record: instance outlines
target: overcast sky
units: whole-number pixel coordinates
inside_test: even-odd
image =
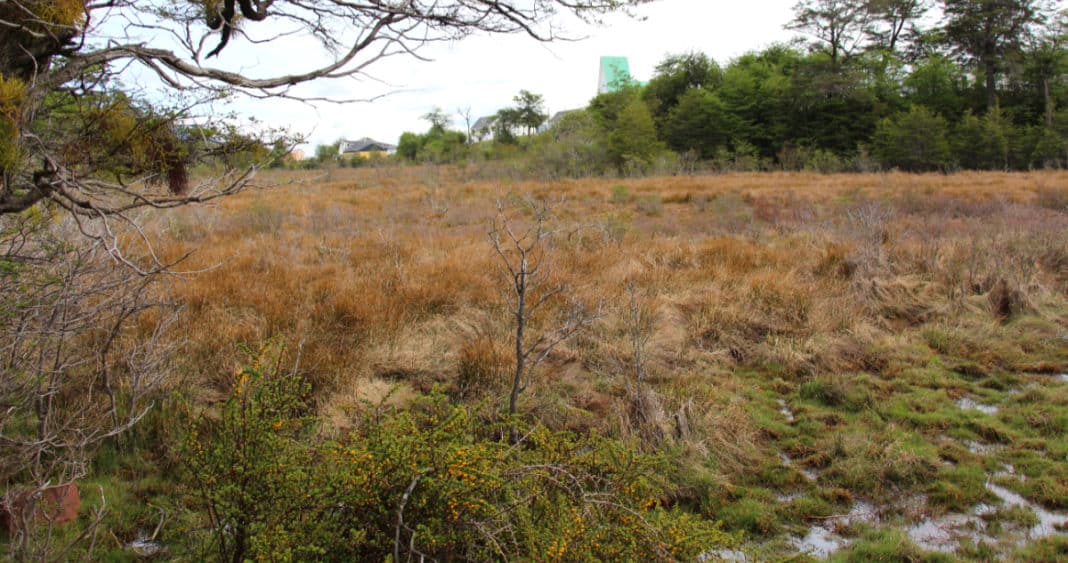
[[[363,99],[393,92],[371,102],[308,105],[295,102],[252,100],[235,103],[232,108],[243,114],[255,114],[261,121],[310,135],[306,149],[341,138],[353,139],[367,137],[395,144],[402,131],[424,132],[429,125],[419,118],[436,106],[452,113],[456,129],[465,126],[455,110],[470,107],[473,116],[489,115],[512,103],[512,98],[521,88],[543,95],[549,112],[583,107],[596,92],[599,60],[601,55],[628,56],[633,77],[648,81],[656,64],[667,54],[694,51],[704,52],[722,64],[743,53],[791,38],[794,34],[783,29],[795,0],[724,1],[708,0],[661,0],[637,9],[643,20],[611,15],[604,26],[592,27],[565,21],[569,34],[586,38],[580,41],[543,44],[522,36],[472,37],[455,43],[435,45],[421,54],[434,59],[431,63],[408,58],[394,58],[378,61],[369,69],[375,79],[321,81],[304,88],[301,93],[336,98]],[[297,43],[277,43],[274,49],[229,49],[223,54],[241,58],[243,70],[251,74],[281,74],[309,66],[306,55]]]

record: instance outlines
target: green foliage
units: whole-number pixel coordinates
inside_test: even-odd
[[[974,64],[984,77],[985,83],[986,110],[992,110],[996,104],[996,85],[998,77],[1008,65],[1009,61],[1022,50],[1024,40],[1033,28],[1045,22],[1044,5],[1038,0],[993,1],[955,0],[943,0],[943,9],[946,20],[943,29],[944,36],[961,61]]]
[[[704,89],[714,89],[722,82],[723,72],[716,62],[703,53],[693,52],[679,55],[668,55],[656,68],[656,75],[642,92],[642,96],[653,109],[655,120],[660,121],[679,104],[680,99],[690,91]]]
[[[1010,146],[1009,140],[1012,135],[1012,127],[997,107],[980,118],[969,112],[965,113],[956,127],[953,136],[953,154],[960,166],[967,169],[998,170],[1009,168]]]
[[[5,171],[14,167],[19,159],[18,141],[21,103],[25,94],[24,84],[15,77],[5,77],[0,73],[0,171]]]
[[[310,416],[306,397],[310,386],[298,377],[280,370],[281,350],[278,346],[268,345],[255,352],[249,351],[250,364],[235,374],[230,394],[216,420],[203,415],[193,426],[183,444],[182,457],[189,470],[195,491],[209,519],[214,547],[222,560],[313,558],[323,554],[331,542],[356,539],[354,534],[331,528],[335,521],[327,517],[330,508],[324,501],[330,497],[310,440],[314,435],[315,419]]]
[[[932,482],[928,491],[929,502],[934,505],[943,507],[948,510],[961,512],[966,511],[976,504],[984,500],[989,494],[984,486],[987,479],[986,473],[983,467],[973,464],[966,464],[953,467],[941,468],[938,474],[938,479]]]
[[[1068,559],[1068,537],[1061,535],[1056,535],[1051,537],[1039,540],[1023,547],[1018,550],[1012,560],[1019,561],[1026,561],[1034,563],[1052,563],[1061,562]]]
[[[187,179],[185,166],[193,151],[205,152],[197,144],[202,132],[176,126],[172,114],[137,102],[120,91],[94,91],[79,95],[58,91],[49,95],[46,101],[51,119],[34,121],[32,128],[36,135],[54,140],[66,166],[79,174],[122,179],[142,175],[152,175],[156,182],[167,181],[174,192],[184,191]],[[226,139],[213,138],[215,152],[223,153]]]
[[[912,104],[925,106],[935,113],[947,119],[956,119],[964,112],[965,95],[969,86],[966,76],[960,66],[949,58],[938,54],[934,54],[915,63],[903,83]]]
[[[445,132],[451,124],[451,119],[448,114],[444,112],[441,108],[435,107],[429,112],[423,115],[422,119],[430,123],[429,135],[438,136]]]
[[[337,158],[339,154],[339,143],[335,143],[331,144],[321,144],[316,147],[315,152],[315,159],[321,162],[326,162]]]
[[[594,435],[580,436],[535,426],[524,429],[521,442],[513,447],[504,437],[511,423],[490,424],[440,396],[426,397],[406,411],[380,411],[369,414],[347,438],[329,443],[315,437],[316,419],[308,414],[306,383],[279,370],[280,349],[270,346],[250,355],[252,365],[240,371],[217,421],[203,416],[191,429],[182,449],[194,488],[207,514],[218,556],[235,561],[250,559],[290,560],[299,559],[376,560],[422,554],[440,560],[666,560],[691,559],[718,546],[732,545],[737,541],[705,518],[660,505],[672,488],[666,478],[673,463],[665,454],[642,454],[636,444]]]
[[[521,114],[516,108],[503,108],[496,113],[493,125],[494,140],[498,143],[515,145],[518,141],[515,131],[520,126]]]
[[[1058,70],[1068,62],[1063,40],[1047,38],[1020,52],[1025,64],[999,91],[1003,96],[1002,107],[982,112],[982,73],[970,73],[955,62],[946,46],[917,32],[889,26],[917,19],[924,9],[923,5],[871,2],[866,15],[849,6],[850,16],[868,20],[872,27],[856,28],[857,20],[841,23],[874,43],[873,49],[849,51],[843,43],[836,56],[832,43],[844,38],[823,38],[821,46],[808,55],[791,46],[777,45],[738,57],[721,70],[714,61],[699,53],[669,56],[658,66],[657,75],[644,88],[633,83],[592,99],[586,111],[601,133],[585,140],[600,138],[614,168],[627,174],[649,171],[652,151],[624,145],[634,137],[636,99],[644,102],[656,127],[656,139],[675,151],[713,162],[722,170],[768,170],[776,161],[780,169],[822,171],[870,170],[876,166],[921,172],[951,168],[1009,169],[1063,165],[1068,159],[1068,118],[1054,106],[1068,95],[1068,82]],[[813,22],[828,17],[833,3],[805,2]],[[891,47],[905,42],[915,49],[906,56]],[[541,143],[533,151],[553,151],[550,143]],[[510,128],[500,137],[508,142]],[[649,148],[649,142],[639,140],[635,143]]]
[[[703,159],[711,158],[719,148],[728,144],[732,117],[726,110],[724,103],[712,92],[702,89],[690,89],[680,96],[675,107],[668,114],[661,128],[663,136],[670,148],[680,152],[695,150]]]
[[[607,141],[608,154],[613,163],[622,171],[627,172],[633,171],[638,172],[647,170],[652,164],[654,159],[663,149],[662,143],[658,140],[651,113],[646,105],[639,99],[635,98],[619,113],[616,127],[609,133]]]
[[[420,135],[410,132],[404,132],[400,137],[397,149],[397,155],[405,159],[412,161],[417,160],[421,144]]]
[[[397,149],[397,155],[407,160],[411,161],[441,163],[451,163],[459,161],[467,155],[466,136],[461,132],[445,129],[442,121],[432,113],[427,115],[427,119],[433,118],[439,121],[432,123],[430,130],[424,134],[406,132],[401,135]]]
[[[628,203],[633,200],[633,196],[629,188],[624,185],[617,185],[612,188],[611,202],[618,205]]]
[[[525,127],[529,136],[536,130],[548,119],[548,115],[544,112],[544,101],[542,96],[523,89],[512,100],[516,102],[515,113],[515,123]]]
[[[886,168],[897,167],[907,171],[922,171],[937,170],[947,165],[950,155],[950,147],[946,137],[946,120],[922,106],[913,106],[908,112],[900,113],[879,123],[873,139],[873,154]]]
[[[602,129],[596,124],[592,115],[584,110],[569,113],[563,116],[547,131],[533,138],[528,147],[531,160],[531,170],[536,173],[556,177],[581,177],[603,173],[609,166],[605,143],[605,135]]]

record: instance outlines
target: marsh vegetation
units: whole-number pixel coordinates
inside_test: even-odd
[[[277,458],[293,491],[305,491],[327,455],[391,466],[329,464],[385,496],[338,501],[368,507],[381,501],[381,534],[358,528],[365,555],[392,553],[398,502],[406,502],[404,538],[433,537],[448,549],[411,543],[445,558],[486,535],[469,526],[495,521],[475,505],[503,506],[488,484],[425,487],[418,482],[465,455],[489,478],[544,479],[528,472],[543,453],[563,465],[575,462],[591,480],[582,490],[616,494],[606,511],[592,509],[565,487],[544,497],[557,499],[508,524],[519,558],[604,557],[623,540],[608,528],[588,532],[591,517],[621,525],[639,508],[659,515],[642,550],[612,553],[664,558],[745,553],[759,560],[795,555],[846,560],[1057,560],[1068,550],[1063,528],[1068,512],[1068,214],[1063,172],[857,175],[766,174],[531,182],[481,180],[467,169],[408,167],[332,171],[324,177],[283,171],[271,179],[287,185],[169,214],[150,224],[167,258],[195,251],[182,266],[200,273],[169,282],[165,295],[183,309],[171,336],[183,345],[161,405],[124,447],[102,451],[87,486],[99,484],[123,507],[103,524],[123,543],[156,524],[159,505],[172,515],[158,538],[175,554],[193,553],[211,539],[189,531],[211,529],[208,507],[220,498],[189,476],[216,476],[189,464],[189,429],[222,429],[250,359],[237,344],[270,342],[275,364],[303,381],[284,444],[317,444]],[[528,326],[535,333],[556,331],[580,303],[600,312],[583,330],[562,341],[529,373],[512,419],[507,408],[515,361],[515,291],[489,236],[500,206],[513,210],[513,225],[531,224],[531,201],[546,205],[551,233],[540,250],[552,295]],[[559,510],[576,512],[587,528],[556,528],[567,546],[519,529]],[[251,475],[250,490],[271,490],[270,505],[283,507],[287,489],[267,475]],[[504,431],[513,423],[533,437],[525,459],[516,458]],[[682,534],[667,542],[661,523]]]

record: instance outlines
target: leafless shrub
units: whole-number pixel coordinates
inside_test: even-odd
[[[855,248],[856,256],[854,261],[857,265],[857,273],[860,280],[871,279],[886,267],[887,263],[884,245],[889,242],[890,234],[887,226],[895,214],[892,208],[878,202],[865,202],[847,210],[846,217],[851,230],[852,237],[858,242]]]
[[[503,203],[499,203],[489,236],[503,274],[508,278],[510,308],[514,323],[515,366],[509,397],[508,414],[514,416],[518,411],[518,397],[528,386],[531,372],[551,353],[556,346],[587,328],[601,316],[602,303],[591,309],[576,297],[572,287],[556,280],[553,275],[552,240],[557,231],[550,228],[551,210],[546,203],[520,199],[515,205],[517,213],[510,214]],[[539,314],[553,305],[559,306],[562,314],[556,326],[539,331],[534,323]],[[512,432],[513,442],[518,438],[513,427]]]
[[[660,444],[666,437],[667,418],[659,395],[646,381],[646,348],[656,322],[656,311],[652,305],[649,292],[642,292],[632,280],[627,286],[628,303],[625,320],[630,348],[633,379],[627,384],[629,409],[627,416],[631,429],[638,433],[643,443],[654,447]]]
[[[70,232],[75,228],[67,222],[56,225],[46,210],[0,217],[0,317],[0,446],[0,476],[9,496],[30,494],[70,484],[87,475],[89,458],[97,445],[124,434],[150,410],[154,395],[168,375],[165,361],[170,349],[160,338],[173,319],[152,296],[159,275],[142,275],[118,262],[100,237],[81,238]],[[49,519],[23,518],[13,526],[8,555],[15,559],[60,559],[71,547],[57,544],[54,523]],[[134,333],[134,323],[149,327],[147,336]]]

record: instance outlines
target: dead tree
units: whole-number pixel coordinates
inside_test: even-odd
[[[576,297],[572,287],[555,278],[551,259],[553,235],[557,232],[549,227],[550,209],[545,203],[523,200],[516,206],[530,215],[529,219],[523,220],[509,215],[504,205],[500,203],[489,235],[503,274],[508,280],[510,312],[514,323],[514,342],[515,362],[508,402],[508,414],[514,417],[518,412],[518,400],[529,384],[532,372],[558,345],[586,329],[601,316],[602,303],[591,309]],[[538,331],[533,321],[552,304],[562,304],[562,315],[554,327]],[[514,422],[509,434],[513,444],[518,438]]]

